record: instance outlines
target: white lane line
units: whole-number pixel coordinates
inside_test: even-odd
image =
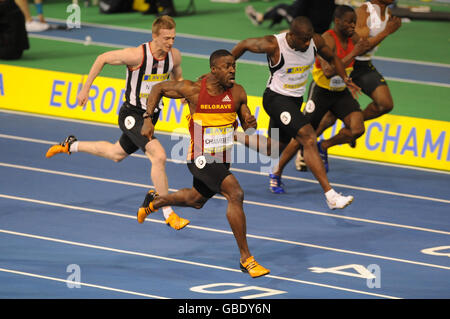
[[[329,157],[349,161],[363,163],[373,165],[383,166],[413,170],[439,174],[450,175],[450,171],[439,170],[435,169],[421,167],[411,166],[406,166],[401,164],[389,163],[387,162],[373,161],[365,159],[349,157],[340,156],[336,155],[329,155]]]
[[[395,192],[372,188],[356,186],[346,184],[336,183],[329,183],[334,187],[338,187],[357,190],[383,194],[387,195],[403,197],[424,200],[432,201],[450,204],[450,200],[437,198],[426,196]],[[10,139],[43,144],[50,145],[56,144],[59,142],[17,136],[4,134],[0,134],[0,138]],[[268,173],[257,171],[231,167],[230,170],[237,172],[262,176],[268,176]],[[293,180],[311,183],[318,184],[317,180],[310,179],[286,175],[283,175],[283,179]],[[167,161],[177,164],[185,164],[185,160],[167,159]],[[138,158],[148,159],[145,155],[139,154],[133,154],[130,156]]]
[[[42,34],[30,33],[29,32],[29,37],[34,38],[49,40],[55,40],[64,42],[80,44],[84,44],[85,40],[74,39],[68,38],[61,36],[51,36]],[[116,48],[126,48],[131,47],[127,45],[115,44],[106,42],[96,41],[91,41],[89,45],[95,45],[103,47]]]
[[[406,225],[380,221],[368,219],[346,216],[329,213],[286,206],[266,203],[248,200],[244,200],[244,204],[273,208],[283,210],[305,213],[307,214],[324,216],[341,219],[348,220],[393,227],[415,230],[428,232],[449,235],[450,232],[415,226]],[[32,167],[5,163],[0,162],[0,167],[6,167],[51,174],[78,178],[82,179],[93,180],[101,182],[105,182],[148,189],[154,187],[153,185],[143,184],[112,179],[95,177],[86,175],[71,173]],[[220,195],[216,195],[212,198],[223,200],[227,199]],[[169,192],[175,192],[179,189],[169,188]]]
[[[136,28],[134,27],[118,26],[101,24],[97,23],[83,22],[80,27],[87,26],[96,27],[114,30],[127,31],[143,33],[147,33],[151,37],[151,29]],[[235,40],[223,38],[207,36],[192,35],[190,34],[176,32],[177,38],[184,37],[194,39],[198,39],[215,41],[233,43],[237,44],[240,40]],[[53,18],[46,18],[49,22],[66,23],[66,20],[59,19]]]
[[[157,299],[171,299],[169,298],[144,293],[136,292],[128,290],[120,289],[99,285],[81,282],[76,282],[74,281],[47,276],[26,272],[10,269],[0,268],[0,272],[10,273],[14,274],[19,275],[43,279],[54,281],[75,285],[75,284],[92,288],[100,289],[105,290],[138,296]]]
[[[395,58],[379,56],[376,56],[372,59],[377,60],[382,60],[394,62],[400,62],[417,64],[424,65],[436,66],[441,67],[450,68],[450,64],[441,63],[399,58]],[[147,29],[130,27],[122,26],[108,25],[96,23],[84,22],[81,27],[86,26],[96,27],[115,30],[128,31],[136,32],[147,33],[151,36],[151,30]],[[183,37],[187,38],[208,40],[225,42],[237,44],[240,40],[231,39],[218,37],[204,36],[195,35],[177,32],[177,37]],[[66,23],[66,20],[59,19],[53,18],[45,18],[51,22],[62,23]]]
[[[35,113],[25,112],[3,109],[0,106],[0,113],[6,113],[19,115],[24,116],[48,119],[51,120],[61,121],[101,127],[117,128],[117,125],[113,124],[97,122],[75,119],[53,116]],[[339,156],[335,155],[328,155],[332,158],[337,158],[342,160],[366,163],[372,165],[385,166],[405,169],[412,170],[441,174],[450,175],[450,171],[448,171],[433,169],[406,165],[384,162],[367,160],[356,158]],[[155,133],[158,135],[174,136],[179,137],[184,137],[189,138],[189,134],[181,134],[177,132],[156,131]],[[9,138],[15,138],[12,135],[0,134],[0,137]],[[23,137],[16,137],[26,141],[27,138]]]
[[[383,194],[388,195],[417,199],[432,201],[450,204],[450,200],[443,199],[430,197],[426,196],[416,195],[404,193],[388,191],[379,189],[364,187],[338,183],[330,183],[332,186],[357,190]],[[318,184],[318,181],[305,178],[290,176],[284,176],[283,174],[283,179],[287,179],[311,183]],[[234,171],[244,173],[258,175],[268,176],[268,174],[266,173],[249,170],[234,168],[229,169]]]
[[[446,83],[430,81],[416,80],[400,78],[396,77],[392,77],[386,76],[385,78],[388,80],[392,81],[409,83],[416,84],[426,85],[433,86],[441,87],[450,88],[450,84]]]
[[[423,61],[410,59],[406,59],[387,57],[379,56],[375,56],[374,55],[373,60],[377,60],[393,62],[399,62],[416,64],[420,65],[431,66],[447,68],[450,68],[450,64],[449,64],[434,62]]]
[[[241,271],[237,269],[225,267],[209,264],[196,262],[180,259],[167,257],[145,253],[113,248],[104,246],[89,244],[78,242],[43,236],[0,229],[0,233],[42,240],[76,246],[101,250],[124,254],[132,255],[155,259],[179,263],[225,271],[240,273]],[[289,281],[309,285],[316,286],[360,294],[384,298],[394,299],[398,299],[400,298],[392,296],[379,294],[336,286],[323,284],[291,278],[271,275],[267,275],[264,277],[285,281]]]
[[[283,210],[298,212],[315,215],[325,216],[329,217],[362,222],[381,225],[408,229],[429,232],[449,235],[450,232],[414,226],[393,223],[374,220],[340,215],[329,213],[286,206],[260,202],[248,200],[244,200],[244,203],[252,205],[273,208]],[[37,168],[0,162],[0,166],[37,172],[65,176],[111,183],[148,189],[154,187],[153,185],[131,182],[105,178],[95,177],[87,175],[77,174],[39,168]],[[227,199],[220,195],[216,195],[212,198],[223,200]],[[169,192],[175,192],[179,189],[169,188]]]
[[[61,36],[57,36],[51,35],[52,36],[41,34],[36,34],[32,33],[34,34],[29,34],[30,37],[35,38],[49,40],[56,40],[70,43],[81,44],[85,44],[85,40],[77,39],[66,38]],[[131,47],[127,45],[115,44],[105,42],[97,41],[91,41],[89,45],[92,46],[94,45],[103,47],[116,48],[126,48]],[[181,51],[181,55],[184,57],[189,57],[203,59],[209,59],[209,55],[196,53],[192,53]],[[261,66],[266,66],[267,62],[260,61],[256,61],[245,59],[239,59],[237,63],[242,63]],[[433,82],[425,82],[423,84],[434,85],[429,83],[435,83]],[[402,81],[401,80],[396,81]]]
[[[11,164],[0,162],[0,166],[6,167],[26,170],[57,175],[72,177],[78,178],[98,181],[102,182],[106,182],[124,185],[131,186],[139,187],[148,189],[149,188],[154,188],[153,186],[145,184],[116,180],[112,179],[95,177],[86,175],[71,173],[64,172],[60,171],[37,168]],[[169,191],[178,191],[175,189],[169,189]]]
[[[294,241],[281,239],[272,237],[247,234],[247,237],[257,239],[276,242],[293,245],[306,247],[330,251],[342,253],[373,258],[422,266],[447,270],[450,270],[450,267],[439,265],[396,258],[379,255],[365,253],[342,249]],[[73,210],[112,216],[136,220],[136,217],[130,215],[108,211],[58,203],[54,202],[45,201],[22,197],[0,194],[0,198],[15,200],[50,206],[64,208]],[[233,235],[231,231],[222,230],[208,227],[189,225],[185,227],[199,230],[224,234]],[[162,224],[166,223],[163,221],[147,218],[145,221]]]
[[[449,88],[450,84],[441,82],[429,81],[418,80],[395,77],[385,76],[386,79],[398,82],[412,83],[416,84],[433,86]],[[67,38],[60,36],[53,36],[38,34],[30,34],[29,37],[50,40],[55,40],[64,42],[80,44],[84,44],[86,42],[83,40]],[[94,45],[103,47],[116,48],[125,48],[130,47],[129,45],[115,44],[106,42],[98,41],[90,41],[90,46]],[[205,54],[185,52],[186,51],[181,51],[182,57],[189,57],[203,59],[209,59],[209,55]],[[236,62],[247,64],[261,66],[267,66],[267,62],[262,61],[258,61],[241,58]],[[413,62],[412,63],[419,64],[421,63]],[[429,65],[431,63],[426,63]]]

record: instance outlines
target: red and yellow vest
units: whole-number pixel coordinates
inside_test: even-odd
[[[221,94],[216,96],[212,96],[207,92],[206,83],[206,76],[202,81],[196,109],[194,114],[187,116],[191,138],[188,156],[188,160],[193,160],[201,155],[208,154],[224,162],[229,162],[230,158],[231,150],[234,144],[234,132],[237,127],[235,104],[230,88]]]
[[[328,79],[324,74],[320,62],[319,58],[316,59],[312,73],[313,78],[317,85],[323,88],[327,89],[331,91],[343,91],[346,87],[346,86],[343,80],[340,76],[336,75]],[[325,31],[331,34],[335,40],[336,46],[336,54],[338,58],[342,59],[352,51],[354,47],[354,44],[351,38],[348,38],[347,47],[345,50],[342,46],[334,30]],[[345,70],[348,76],[349,76],[353,69],[354,62],[353,60]]]

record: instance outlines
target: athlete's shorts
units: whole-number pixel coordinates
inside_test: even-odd
[[[350,75],[354,83],[359,86],[366,95],[371,96],[372,92],[380,85],[387,85],[387,84],[384,78],[377,70],[371,61],[361,61],[355,60],[352,73]]]
[[[194,161],[190,162],[188,161],[187,165],[190,171],[193,176],[193,186],[200,194],[206,198],[210,198],[221,191],[221,185],[223,181],[227,176],[231,174],[229,170],[230,166],[230,163],[224,163],[216,162],[208,160],[203,156],[198,156]]]
[[[145,153],[145,147],[149,140],[149,139],[141,134],[141,129],[143,125],[143,114],[146,112],[142,108],[134,106],[126,102],[124,102],[119,112],[118,123],[120,128],[123,132],[119,140],[120,145],[124,149],[127,154],[131,154],[135,152],[140,148]],[[159,117],[160,110],[158,109],[152,121],[155,126],[157,122]]]
[[[267,87],[263,95],[263,105],[264,109],[270,118],[268,136],[272,137],[271,129],[279,129],[279,140],[281,143],[288,144],[290,140],[296,136],[298,131],[304,126],[308,124],[306,117],[301,113],[301,108],[303,101],[303,97],[291,97],[282,95],[272,91]]]
[[[351,113],[357,111],[361,111],[360,105],[353,97],[348,89],[341,91],[331,91],[319,86],[312,80],[310,87],[309,97],[304,109],[304,114],[315,130],[319,125],[321,120],[326,113],[330,111],[338,118],[342,120]]]

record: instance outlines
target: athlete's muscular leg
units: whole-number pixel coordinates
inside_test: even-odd
[[[152,163],[151,168],[151,178],[154,184],[156,191],[159,195],[164,195],[168,194],[168,182],[166,172],[165,170],[166,156],[165,150],[157,139],[153,139],[147,143],[145,148],[146,152],[145,153]]]
[[[273,140],[269,137],[264,136],[259,134],[248,135],[243,132],[236,131],[233,139],[239,143],[243,144],[247,147],[260,153],[264,155],[274,157],[272,158],[277,158],[281,149],[282,144],[278,142]]]
[[[248,246],[246,236],[246,218],[243,209],[244,194],[236,178],[231,173],[222,181],[221,188],[221,194],[227,199],[228,203],[226,215],[236,240],[240,253],[241,263],[251,256]],[[208,199],[200,194],[195,188],[188,189],[186,188],[170,194],[161,196],[157,196],[153,202],[153,208],[157,209],[161,207],[170,205],[177,206],[187,206],[197,208],[201,208],[205,204]]]
[[[114,161],[119,162],[128,156],[129,154],[126,153],[120,145],[119,141],[113,144],[109,142],[105,141],[78,141],[78,152],[84,152],[93,155],[109,159]]]
[[[299,150],[300,146],[299,142],[295,139],[291,139],[291,140],[287,146],[286,146],[281,154],[280,159],[276,167],[274,167],[273,174],[279,176],[281,176],[284,169],[287,164],[294,156],[297,152]]]
[[[248,246],[246,236],[246,219],[243,207],[244,193],[237,180],[231,173],[222,181],[221,188],[221,194],[227,199],[228,203],[226,215],[231,228],[237,243],[240,253],[241,262],[245,262],[245,260],[251,256]]]
[[[190,207],[198,209],[202,208],[204,204],[209,200],[202,195],[194,188],[183,188],[174,193],[172,193],[165,195],[157,196],[153,202],[153,208],[158,209],[165,206],[169,206]]]
[[[349,114],[345,117],[343,121],[345,125],[345,127],[341,129],[338,133],[329,139],[322,141],[321,146],[322,149],[325,150],[335,145],[339,145],[349,143],[357,139],[363,134],[365,130],[362,112],[356,111]]]
[[[372,92],[371,97],[373,101],[369,104],[363,112],[364,120],[365,121],[376,118],[382,115],[391,112],[394,106],[392,96],[389,89],[388,85],[380,85]]]
[[[315,132],[313,128],[309,123],[300,129],[297,134],[295,138],[297,142],[303,145],[304,153],[304,160],[306,164],[317,180],[325,192],[329,191],[331,187],[328,180],[323,162],[320,157],[317,146],[317,138]]]
[[[364,109],[363,114],[364,121],[370,120],[378,117],[384,114],[391,112],[394,106],[393,103],[393,99],[388,86],[386,85],[380,85],[371,93],[372,102]],[[319,136],[328,128],[332,126],[335,122],[336,118],[331,112],[327,112],[325,116],[322,119],[315,133]]]
[[[328,128],[332,126],[333,126],[337,119],[331,111],[328,111],[323,117],[320,122],[316,130],[316,135],[319,136]]]

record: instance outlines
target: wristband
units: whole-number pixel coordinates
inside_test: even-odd
[[[153,115],[150,114],[146,112],[143,114],[143,118],[145,118],[143,119],[150,118],[153,120]]]

